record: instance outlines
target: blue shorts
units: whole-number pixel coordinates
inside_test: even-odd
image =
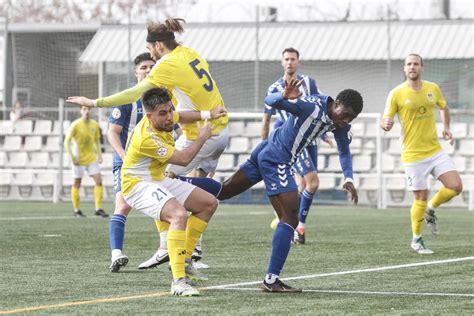
[[[309,145],[309,146],[305,148],[298,158],[293,168],[294,168],[295,172],[299,174],[299,175],[303,177],[308,173],[315,170],[316,174],[318,170],[317,165],[317,146],[315,145]]]
[[[240,169],[253,184],[257,183],[262,180],[264,181],[267,195],[271,196],[287,192],[297,192],[297,186],[293,177],[293,171],[291,166],[288,162],[274,161],[275,158],[273,154],[268,153],[267,148],[267,141],[262,141],[253,151],[247,161],[240,165]]]
[[[114,175],[114,192],[116,193],[121,192],[121,171],[122,165],[114,165],[112,170]]]

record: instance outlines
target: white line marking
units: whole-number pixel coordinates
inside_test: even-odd
[[[397,269],[414,267],[448,263],[466,261],[470,260],[474,260],[474,256],[472,257],[467,257],[434,261],[414,263],[382,267],[363,269],[345,271],[328,273],[316,274],[310,275],[306,275],[294,277],[283,278],[280,280],[295,280],[316,278],[328,276],[342,275],[360,273],[381,271]],[[247,282],[231,284],[207,287],[204,289],[215,289],[232,287],[259,284],[263,281],[253,281],[251,282]]]
[[[441,296],[464,297],[474,297],[474,294],[456,293],[440,293],[406,292],[393,292],[371,291],[363,291],[341,290],[321,290],[303,289],[303,292],[326,293],[349,294],[358,294],[381,295],[396,295],[419,296]],[[221,288],[221,290],[226,290],[247,291],[262,291],[258,288],[238,288],[231,287],[227,288]]]

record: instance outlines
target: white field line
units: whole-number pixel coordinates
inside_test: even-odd
[[[362,291],[340,290],[323,290],[303,289],[304,293],[312,292],[313,293],[325,293],[332,294],[330,293],[343,294],[361,294],[376,295],[399,296],[440,296],[461,297],[474,297],[474,294],[452,293],[440,293],[406,292],[393,292],[371,291]],[[262,291],[258,288],[253,287],[251,288],[240,288],[230,287],[228,288],[220,288],[220,290],[248,291]]]
[[[169,296],[169,292],[148,293],[118,297],[113,297],[89,300],[70,302],[55,304],[21,308],[10,310],[0,310],[0,315],[12,314],[54,309],[55,308],[65,308],[74,306],[91,305],[103,303],[133,300],[137,300],[145,298]],[[430,265],[474,260],[474,257],[463,257],[465,258],[460,258],[427,262],[407,264],[375,268],[354,270],[347,271],[292,277],[286,278],[281,280],[286,280],[307,279],[328,276],[367,272],[382,271],[387,270]],[[253,285],[262,283],[259,281],[255,281],[253,282],[247,282],[205,287],[198,288],[202,291],[211,290],[240,290],[235,286]],[[353,291],[343,291],[305,290],[305,292],[337,293],[372,294],[377,292]],[[457,295],[454,293],[446,293],[445,296],[461,296],[462,294]],[[422,293],[428,295],[435,295],[442,294],[444,293]],[[398,295],[406,295],[401,292],[392,292],[395,293],[401,293]],[[465,296],[474,296],[473,294],[465,294]],[[381,293],[390,293],[388,292],[378,292]],[[388,295],[396,295],[394,294],[385,294]],[[247,289],[239,289],[243,291]]]
[[[293,277],[283,278],[280,280],[295,280],[317,278],[329,276],[333,276],[351,274],[382,271],[414,267],[433,265],[440,264],[474,260],[474,256],[472,257],[467,257],[434,261],[414,263],[398,265],[382,267],[362,269],[353,270],[336,272],[317,274],[299,276]],[[212,289],[226,288],[239,286],[254,285],[259,284],[263,281],[254,281],[250,282],[246,282],[214,286],[204,288],[207,290]]]

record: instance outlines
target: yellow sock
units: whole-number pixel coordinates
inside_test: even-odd
[[[173,279],[177,279],[185,277],[185,261],[186,247],[185,249],[186,241],[186,231],[182,230],[169,230],[167,235],[168,251],[173,278]]]
[[[430,206],[434,209],[438,208],[441,205],[447,202],[459,194],[458,192],[448,188],[444,187],[442,187],[435,195],[430,201]]]
[[[80,201],[79,188],[72,186],[71,189],[71,196],[72,204],[74,209],[79,209],[80,207]]]
[[[155,220],[155,224],[157,229],[159,233],[169,230],[170,224],[166,222],[159,220]]]
[[[209,224],[193,215],[190,215],[188,218],[186,232],[186,258],[191,260],[192,253],[198,240]]]
[[[95,203],[95,210],[102,209],[103,191],[103,187],[101,186],[96,186],[94,187]]]
[[[424,216],[425,211],[427,206],[427,201],[419,200],[415,199],[412,205],[411,210],[411,218],[412,232],[414,236],[421,236],[422,231],[422,227]]]

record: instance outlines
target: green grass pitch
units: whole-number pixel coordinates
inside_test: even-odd
[[[474,315],[474,246],[473,213],[458,209],[440,209],[439,214],[440,236],[433,236],[425,230],[425,243],[436,253],[428,256],[418,255],[410,249],[410,217],[408,209],[379,210],[361,207],[313,205],[307,220],[307,245],[293,245],[281,278],[296,278],[286,283],[306,290],[299,294],[271,294],[259,292],[258,285],[266,272],[273,231],[268,227],[274,214],[270,205],[221,205],[210,224],[203,241],[204,262],[212,268],[203,271],[209,276],[209,280],[198,285],[202,290],[202,297],[181,298],[168,295],[172,276],[165,265],[151,270],[139,271],[136,266],[155,252],[159,239],[152,220],[134,211],[128,218],[124,253],[130,257],[130,263],[118,274],[109,273],[108,219],[95,218],[91,204],[83,203],[82,210],[89,217],[85,219],[73,218],[70,204],[0,202],[0,314],[149,314],[190,314],[211,315],[234,314],[299,314],[355,314],[368,315],[431,314]],[[456,262],[441,262],[457,258],[465,258]],[[112,205],[106,203],[105,210],[112,211]],[[218,285],[229,285],[224,289],[214,288]],[[355,271],[374,268],[374,271]],[[414,265],[429,262],[433,264]]]

